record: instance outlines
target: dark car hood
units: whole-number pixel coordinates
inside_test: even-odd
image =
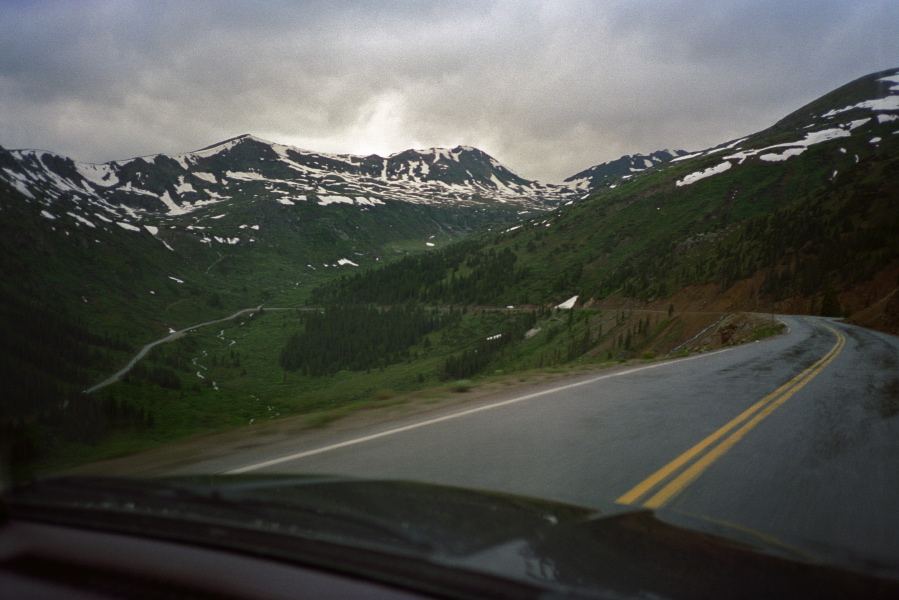
[[[414,578],[433,578],[464,583],[467,573],[475,578],[466,585],[478,587],[478,575],[515,582],[534,592],[580,596],[701,598],[706,597],[899,597],[899,583],[894,572],[854,563],[830,549],[770,542],[742,531],[684,515],[617,505],[596,509],[503,494],[411,482],[318,477],[210,476],[148,480],[92,478],[58,478],[32,482],[8,494],[7,507],[13,517],[97,528],[226,547],[414,587]]]

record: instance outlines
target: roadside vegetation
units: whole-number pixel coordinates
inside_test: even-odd
[[[234,320],[198,329],[155,348],[122,380],[92,394],[73,395],[55,418],[6,430],[16,440],[17,463],[23,469],[52,470],[156,447],[188,436],[237,427],[253,427],[288,415],[307,415],[306,427],[320,426],[366,408],[387,406],[434,394],[461,394],[493,380],[512,385],[519,381],[596,368],[675,357],[752,339],[761,331],[773,330],[762,317],[741,316],[726,322],[719,316],[670,314],[666,312],[576,309],[443,307],[420,308],[333,307],[325,310],[253,311]],[[405,341],[362,361],[355,353],[357,328],[321,329],[323,324],[344,322],[350,309],[367,318],[370,330],[360,336],[394,335],[398,320],[407,322]],[[284,359],[302,336],[313,336],[319,355],[346,358],[322,371],[284,363]],[[741,335],[719,333],[741,327]],[[338,319],[328,321],[329,311]]]

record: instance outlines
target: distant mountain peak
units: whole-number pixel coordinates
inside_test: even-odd
[[[402,151],[386,157],[320,153],[272,142],[250,134],[242,134],[191,152],[152,155],[100,164],[81,163],[48,152],[12,151],[12,166],[6,172],[14,177],[16,187],[28,196],[49,202],[72,195],[105,208],[117,207],[140,214],[170,216],[185,214],[222,202],[273,201],[284,205],[307,202],[329,206],[335,197],[371,210],[390,201],[449,207],[472,207],[509,204],[509,210],[545,211],[572,199],[578,192],[566,186],[549,186],[517,176],[481,150],[467,146]],[[125,213],[116,210],[108,218],[122,217]]]
[[[566,179],[565,182],[581,189],[591,190],[597,188],[606,180],[630,176],[671,160],[688,153],[682,150],[669,150],[665,149],[647,154],[638,153],[633,155],[625,155],[613,161],[599,164],[584,170]]]

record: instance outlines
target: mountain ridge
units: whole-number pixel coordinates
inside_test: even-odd
[[[23,168],[7,165],[7,172],[15,177],[18,188],[53,195],[63,191],[95,194],[108,202],[134,205],[157,213],[180,214],[224,198],[221,186],[232,187],[239,181],[269,181],[268,193],[302,201],[310,198],[329,197],[362,198],[364,202],[394,200],[422,204],[468,206],[493,203],[518,203],[523,209],[545,210],[571,199],[577,193],[567,187],[527,180],[510,171],[493,158],[476,148],[461,146],[451,149],[406,150],[386,157],[319,153],[275,143],[245,134],[191,152],[149,155],[100,163],[84,163],[44,150],[9,150]],[[149,203],[146,196],[157,196],[159,203]]]
[[[630,178],[636,173],[644,171],[657,165],[688,154],[685,150],[671,150],[665,149],[646,154],[625,155],[615,160],[595,165],[563,180],[579,189],[590,191],[597,188],[604,182],[621,178]]]

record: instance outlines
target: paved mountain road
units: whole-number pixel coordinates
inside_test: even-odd
[[[597,375],[549,390],[436,418],[380,428],[324,446],[300,448],[290,456],[234,455],[221,470],[232,472],[326,473],[363,477],[398,478],[490,489],[598,506],[612,502],[670,509],[725,522],[764,534],[824,542],[866,558],[899,565],[899,338],[819,318],[781,317],[790,326],[788,335],[715,353],[649,365],[611,374]]]

